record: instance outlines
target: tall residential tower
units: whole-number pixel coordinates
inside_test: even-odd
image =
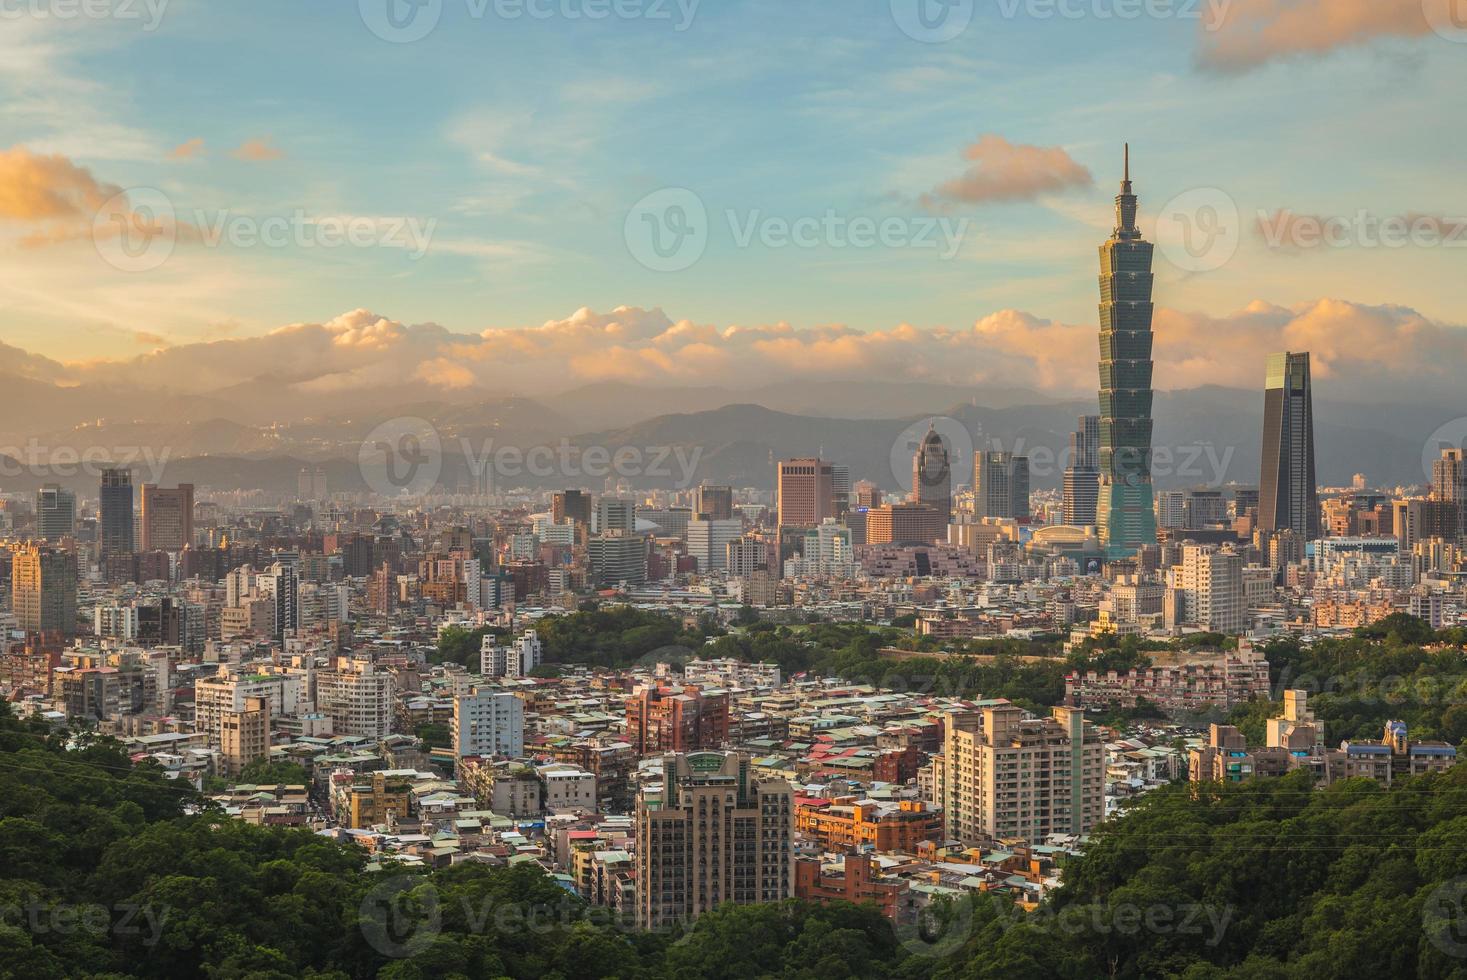
[[[1127,144],[1124,180],[1116,200],[1117,221],[1112,237],[1100,248],[1100,440],[1099,459],[1100,481],[1097,522],[1102,541],[1110,558],[1124,558],[1157,541],[1151,469],[1153,389],[1152,275],[1153,245],[1144,240],[1136,225],[1138,203],[1129,175],[1129,148]]]

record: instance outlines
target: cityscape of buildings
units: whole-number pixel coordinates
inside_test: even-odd
[[[536,862],[582,897],[648,929],[696,918],[722,902],[870,900],[893,920],[908,921],[934,900],[978,891],[1008,894],[1030,908],[1061,881],[1063,864],[1128,799],[1177,779],[1230,782],[1310,770],[1320,785],[1362,776],[1382,784],[1454,765],[1456,749],[1389,721],[1379,740],[1328,742],[1303,690],[1288,690],[1263,744],[1250,746],[1239,728],[1199,719],[1272,697],[1265,640],[1338,636],[1402,612],[1439,627],[1467,624],[1467,468],[1461,447],[1439,447],[1430,485],[1411,492],[1317,486],[1310,353],[1281,352],[1258,366],[1263,388],[1261,485],[1154,489],[1153,245],[1142,238],[1128,152],[1113,234],[1101,247],[1098,413],[1077,419],[1059,493],[1035,489],[1024,453],[982,445],[959,473],[954,448],[932,424],[916,444],[905,497],[821,454],[771,461],[773,490],[719,485],[645,492],[623,482],[503,495],[492,504],[333,493],[320,466],[302,467],[296,496],[267,505],[203,486],[139,484],[126,468],[108,468],[88,493],[48,483],[33,494],[4,494],[0,692],[19,715],[106,733],[251,823],[308,827],[360,845],[379,863]],[[1191,653],[1139,669],[1070,671],[1063,701],[1039,712],[1002,698],[902,691],[707,655],[668,644],[627,665],[605,650],[573,664],[546,655],[557,621],[588,609],[629,608],[687,627],[825,622],[899,625],[929,651],[976,639],[1057,637],[1067,651],[1101,638],[1203,639]],[[1167,722],[1102,725],[1104,713],[1147,704],[1174,716]],[[245,780],[279,763],[299,767],[301,783]],[[471,641],[458,660],[442,651],[466,636]]]

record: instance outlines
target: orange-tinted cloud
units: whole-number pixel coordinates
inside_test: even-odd
[[[0,152],[0,219],[43,227],[52,226],[71,227],[82,221],[89,222],[106,201],[121,191],[120,187],[100,182],[86,168],[78,166],[63,155],[37,155],[21,145]]]
[[[1055,193],[1074,187],[1087,187],[1093,185],[1093,177],[1089,170],[1078,163],[1062,148],[1014,144],[996,134],[986,134],[964,151],[964,158],[971,163],[963,174],[940,185],[921,199],[924,206],[936,209],[961,204],[976,204],[1032,200],[1044,194]]]
[[[71,366],[77,379],[207,390],[289,371],[298,390],[323,394],[364,385],[396,386],[410,380],[426,389],[554,392],[593,380],[621,380],[647,384],[724,385],[730,377],[858,381],[880,379],[973,385],[1026,385],[1060,396],[1090,393],[1097,387],[1098,329],[1094,323],[1064,323],[1016,310],[998,310],[963,328],[920,328],[902,323],[884,330],[862,331],[838,324],[799,329],[787,323],[722,327],[670,319],[662,310],[625,307],[602,313],[586,309],[536,327],[495,329],[459,335],[435,324],[410,325],[364,310],[352,311],[325,323],[291,325],[265,335],[167,347],[127,361]],[[1164,308],[1156,311],[1156,385],[1163,390],[1208,385],[1258,388],[1267,354],[1282,350],[1311,350],[1317,378],[1354,395],[1384,395],[1414,389],[1452,390],[1467,355],[1467,328],[1433,321],[1403,306],[1365,306],[1332,298],[1287,308],[1261,301],[1223,317]]]
[[[168,158],[174,160],[186,160],[205,155],[207,153],[205,142],[202,138],[196,137],[188,140],[176,147],[168,154]]]
[[[269,137],[251,139],[246,141],[230,153],[235,159],[251,162],[267,162],[280,160],[285,157],[285,153],[273,145]]]
[[[1204,68],[1227,72],[1245,71],[1276,60],[1302,56],[1319,56],[1340,48],[1362,44],[1380,36],[1417,37],[1432,33],[1432,23],[1451,24],[1450,6],[1458,0],[1234,0],[1214,10],[1206,3],[1198,58]]]

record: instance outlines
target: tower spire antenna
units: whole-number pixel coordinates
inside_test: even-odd
[[[1124,178],[1126,182],[1130,182],[1129,161],[1129,144],[1128,142],[1124,144]]]

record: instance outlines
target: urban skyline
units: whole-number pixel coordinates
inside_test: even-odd
[[[1467,105],[1467,0],[727,0],[382,0],[233,6],[187,0],[27,0],[0,6],[0,668],[0,976],[450,978],[603,980],[1456,977],[1467,973],[1467,876],[1452,848],[1467,749],[1467,304],[1458,290],[1460,113]]]

